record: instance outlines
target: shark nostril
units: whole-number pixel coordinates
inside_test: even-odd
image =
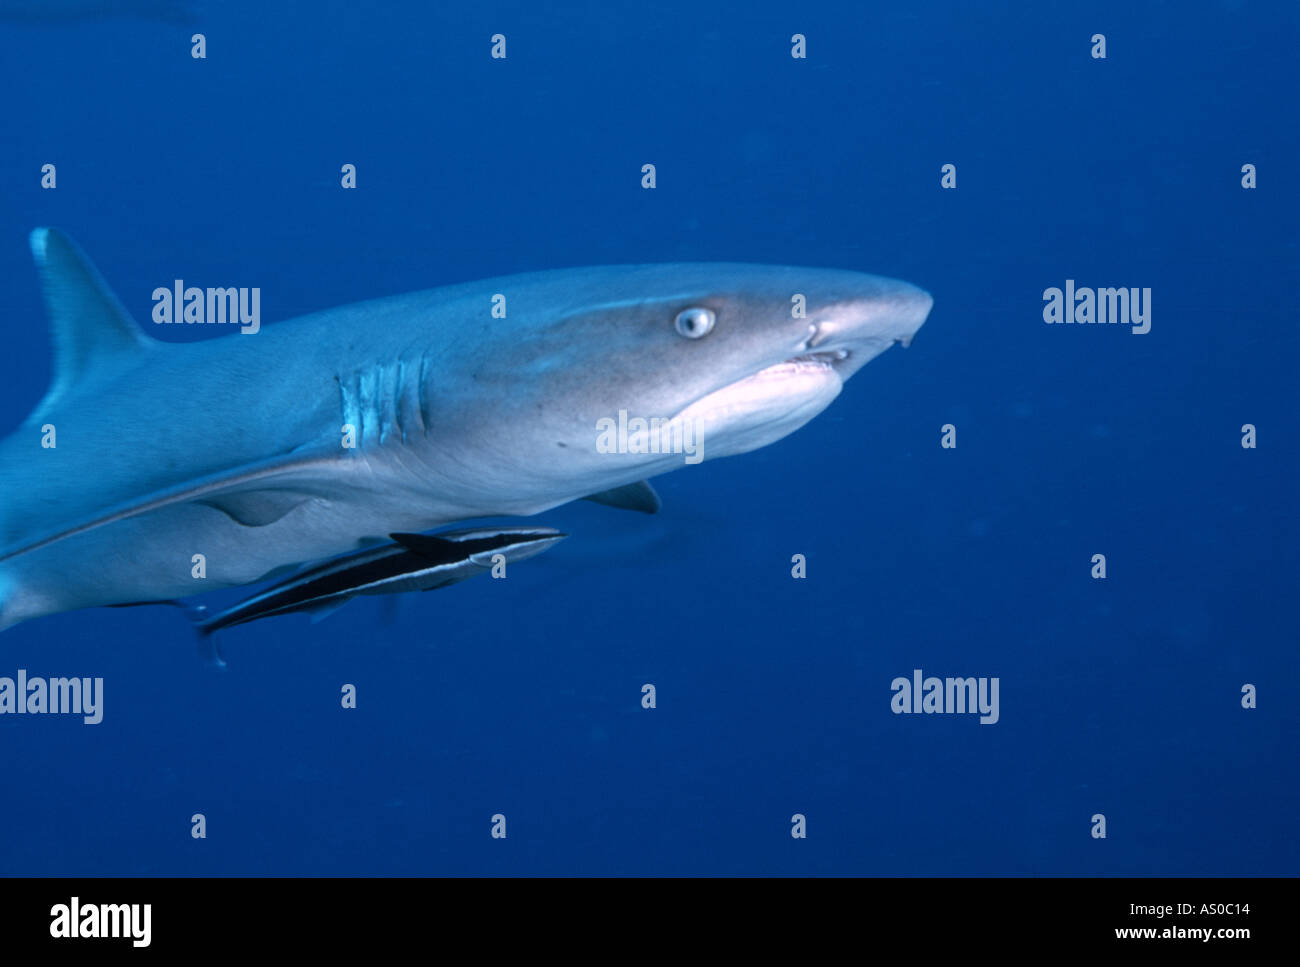
[[[808,330],[808,334],[799,349],[803,351],[810,350],[825,340],[818,323],[811,323]]]

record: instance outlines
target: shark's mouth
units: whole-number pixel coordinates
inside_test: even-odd
[[[850,349],[839,347],[800,354],[766,367],[714,391],[686,407],[673,420],[691,422],[707,458],[747,452],[781,438],[804,424],[827,406],[842,391],[843,379],[839,370],[852,356]]]
[[[829,370],[835,370],[852,356],[849,349],[840,348],[838,349],[802,354],[761,370],[748,379],[765,378],[782,378],[797,374]]]

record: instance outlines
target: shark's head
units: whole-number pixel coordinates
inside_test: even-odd
[[[472,341],[475,354],[472,394],[484,401],[494,428],[458,438],[492,439],[496,466],[504,452],[517,455],[512,469],[553,487],[558,477],[578,479],[574,489],[600,490],[711,458],[747,452],[779,440],[811,420],[838,395],[845,381],[893,343],[908,344],[927,316],[933,299],[909,283],[850,271],[741,264],[690,263],[581,269],[494,280],[493,286],[508,299],[508,317]]]

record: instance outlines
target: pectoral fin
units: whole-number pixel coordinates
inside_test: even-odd
[[[287,516],[290,512],[311,499],[309,495],[289,490],[275,490],[270,489],[228,493],[199,499],[194,501],[221,511],[241,525],[249,527],[260,527],[267,526]]]
[[[657,493],[647,481],[641,481],[593,494],[583,498],[607,506],[649,514],[655,514],[661,509],[662,503]]]
[[[168,507],[192,503],[215,507],[248,526],[264,526],[287,513],[295,506],[313,498],[327,498],[347,484],[342,478],[349,471],[350,461],[334,454],[279,458],[259,464],[242,467],[147,495],[139,500],[109,509],[99,515],[25,543],[6,548],[0,556],[0,561],[9,560],[61,541],[125,520],[139,517]]]

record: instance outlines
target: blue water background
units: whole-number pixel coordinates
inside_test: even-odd
[[[908,350],[893,349],[861,371],[826,413],[780,444],[657,479],[666,508],[655,519],[582,504],[536,518],[575,535],[498,586],[485,578],[386,607],[357,601],[320,625],[296,616],[230,632],[224,673],[200,665],[185,620],[169,609],[94,610],[30,622],[0,635],[0,674],[104,676],[105,720],[92,728],[71,717],[0,716],[0,872],[358,873],[503,872],[1297,872],[1297,754],[1297,215],[1297,8],[1285,3],[704,4],[326,3],[199,5],[198,27],[116,19],[1,28],[0,214],[0,433],[16,429],[49,383],[48,334],[25,239],[33,226],[59,225],[79,241],[136,317],[148,324],[151,289],[172,279],[261,287],[267,321],[383,295],[506,273],[614,262],[728,260],[852,268],[907,279],[934,293],[934,313]],[[1044,325],[1042,291],[1066,281],[1153,289],[1152,331]],[[928,674],[1000,677],[1001,720],[891,714],[890,681],[919,667]],[[359,189],[339,189],[339,166],[357,164]],[[212,333],[149,327],[160,339],[213,337]],[[188,56],[192,30],[207,34],[207,60]],[[58,164],[58,189],[38,187],[43,163]],[[487,56],[494,32],[508,35],[508,59]],[[358,685],[358,709],[340,709],[342,683]],[[808,36],[808,60],[788,56],[793,33]],[[809,578],[791,580],[792,554],[807,554]],[[1108,556],[1107,580],[1089,578],[1092,554]],[[1092,33],[1107,35],[1107,60],[1089,57]],[[939,188],[942,164],[957,165],[957,190]],[[508,839],[488,835],[492,814],[507,815]],[[1242,164],[1258,166],[1259,188],[1240,187]],[[1258,687],[1259,708],[1240,708],[1242,684]],[[1258,449],[1240,447],[1242,424],[1258,426]],[[658,165],[658,188],[640,189],[645,162]],[[958,427],[957,450],[939,447],[944,423]],[[645,682],[657,685],[658,708],[640,708]],[[207,816],[207,839],[190,837],[192,814]],[[807,839],[790,837],[792,814],[807,816]],[[1107,839],[1090,836],[1093,814],[1106,814]]]

